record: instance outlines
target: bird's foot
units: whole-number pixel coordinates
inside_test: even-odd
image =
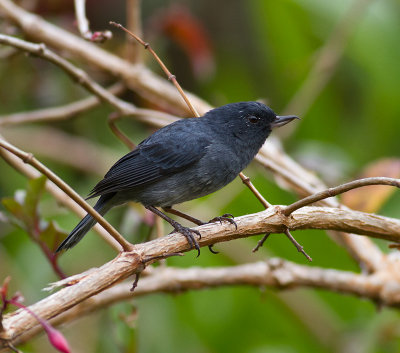
[[[226,221],[234,225],[237,231],[237,223],[233,220],[234,216],[231,214],[227,213],[221,216],[217,217],[216,217],[210,220],[208,223],[212,223],[217,222],[219,221],[222,225],[222,221]]]
[[[171,225],[174,227],[175,231],[180,233],[185,236],[191,248],[195,248],[198,251],[197,258],[200,254],[200,247],[197,241],[194,236],[194,234],[198,235],[200,240],[201,238],[201,233],[197,230],[196,230],[186,227],[183,226],[177,222],[175,222]]]
[[[226,221],[234,225],[237,230],[237,223],[233,220],[234,216],[231,214],[227,213],[221,216],[217,217],[216,217],[210,220],[208,223],[220,222],[222,225],[222,221]],[[216,254],[220,253],[219,252],[214,250],[213,247],[213,245],[209,245],[208,247],[211,253]]]

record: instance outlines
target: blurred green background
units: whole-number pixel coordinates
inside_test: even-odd
[[[391,158],[386,167],[379,169],[380,175],[399,172],[400,90],[400,0],[364,1],[326,0],[156,1],[142,3],[143,32],[183,86],[216,106],[237,101],[262,99],[276,111],[302,115],[294,129],[280,132],[286,151],[295,159],[321,176],[327,184],[334,185],[362,174],[366,165],[376,165],[382,159]],[[397,310],[378,307],[370,301],[314,289],[297,289],[283,292],[266,288],[233,287],[189,292],[175,295],[156,294],[118,305],[84,318],[63,329],[75,352],[251,352],[400,352],[400,318]],[[117,158],[128,151],[107,127],[107,118],[112,109],[102,106],[69,121],[2,128],[1,133],[22,149],[32,152],[84,196]],[[71,81],[61,70],[39,59],[23,55],[15,55],[0,61],[0,115],[65,104],[86,96],[86,92]],[[57,279],[40,250],[23,231],[3,221],[0,225],[0,280],[12,275],[11,292],[21,290],[28,305],[47,295],[40,289]],[[254,237],[217,245],[220,255],[213,255],[204,249],[197,260],[194,251],[168,261],[169,265],[182,267],[199,266],[226,266],[278,256],[303,264],[305,260],[284,237],[275,234],[256,255],[251,252],[259,237]],[[184,204],[178,208],[204,220],[226,212],[239,215],[260,211],[262,207],[238,179],[230,185],[210,196]],[[311,265],[360,272],[348,253],[321,231],[301,231],[293,233],[314,260]],[[103,264],[115,255],[92,231],[78,246],[61,257],[61,267],[69,275]],[[106,217],[132,241],[139,241],[149,230],[142,222],[144,211],[137,205],[116,209]],[[87,1],[88,15],[94,29],[105,29],[109,20],[125,23],[125,1]],[[286,204],[296,200],[296,195],[279,188],[268,173],[260,166],[254,163],[245,171],[272,204]],[[72,5],[62,1],[36,1],[36,12],[62,27],[75,31]],[[67,233],[79,220],[71,212],[58,206],[47,192],[39,203],[43,219],[53,220]],[[9,197],[27,185],[26,179],[0,160],[0,197]],[[154,129],[128,119],[118,124],[137,144]],[[375,212],[394,217],[399,217],[400,196],[395,192],[377,206]],[[320,61],[321,53],[331,44],[324,67],[313,76],[316,83],[297,100],[292,100]],[[51,349],[43,336],[22,347],[24,352],[45,352]],[[194,37],[205,41],[203,46],[183,42],[174,31],[181,25]],[[102,46],[119,54],[125,38],[114,30],[115,38]],[[112,79],[78,62],[102,85],[110,84]],[[145,107],[150,105],[132,92],[123,97]],[[92,152],[86,159],[69,150],[69,146]],[[161,72],[148,54],[143,52],[145,63],[156,71]],[[382,241],[381,246],[386,253],[388,244]]]

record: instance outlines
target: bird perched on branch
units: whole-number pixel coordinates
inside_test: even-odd
[[[277,116],[272,109],[259,102],[239,102],[225,105],[211,110],[201,117],[183,119],[161,128],[142,142],[138,146],[115,163],[100,182],[92,190],[88,198],[100,197],[94,207],[102,216],[113,207],[131,201],[139,202],[151,211],[169,222],[175,229],[186,237],[190,245],[200,251],[194,234],[201,235],[198,231],[182,226],[155,207],[160,207],[167,211],[182,216],[198,224],[204,223],[171,208],[173,205],[201,197],[219,190],[230,182],[250,163],[274,128],[282,126],[297,118],[296,116]],[[56,252],[75,246],[97,221],[89,213],[79,223],[57,249]],[[231,218],[222,218],[236,224]]]

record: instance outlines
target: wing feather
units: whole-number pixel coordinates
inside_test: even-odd
[[[96,185],[90,193],[88,198],[90,198],[114,192],[125,191],[138,186],[148,184],[156,181],[169,174],[181,171],[193,164],[204,156],[207,146],[212,142],[202,136],[197,138],[193,134],[192,126],[194,122],[189,122],[193,119],[187,119],[179,121],[159,130],[141,143],[137,148],[124,156],[113,165],[102,180]]]

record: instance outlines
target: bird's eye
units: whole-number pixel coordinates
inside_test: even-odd
[[[260,118],[255,116],[248,116],[247,118],[250,123],[255,124],[259,122]]]

